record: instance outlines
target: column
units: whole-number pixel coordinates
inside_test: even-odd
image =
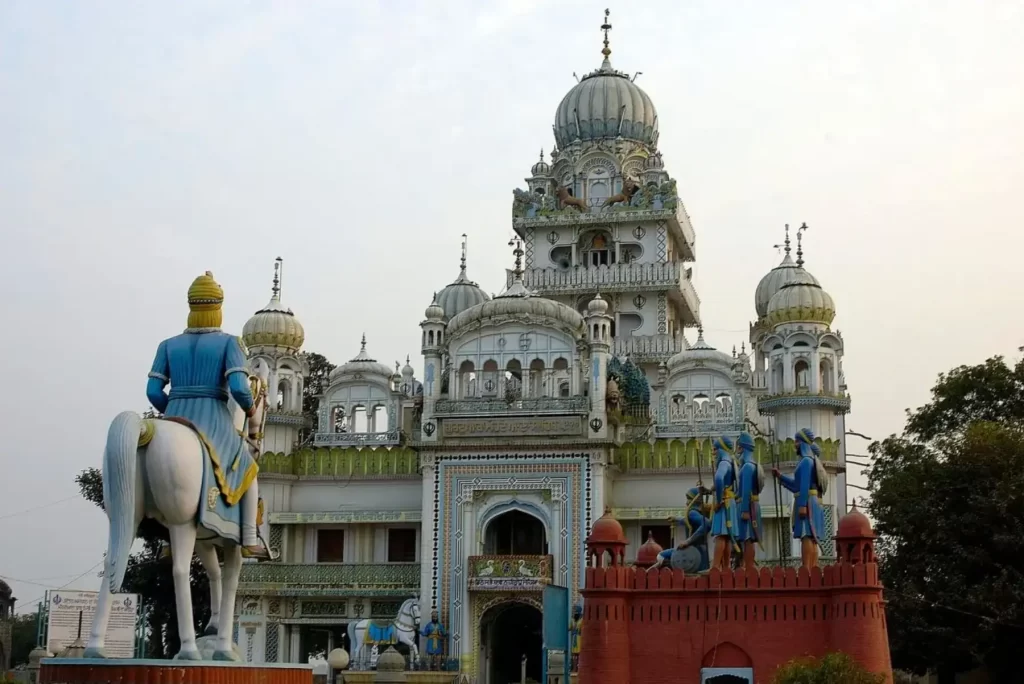
[[[820,372],[820,361],[818,349],[813,349],[810,354],[809,364],[810,376],[809,389],[812,394],[816,394],[821,391]]]
[[[792,353],[787,348],[783,355],[783,393],[791,393],[795,391],[795,377],[793,367]]]
[[[276,410],[277,406],[277,396],[278,374],[276,368],[272,368],[269,373],[268,378],[268,404],[271,410]]]
[[[422,475],[421,506],[420,555],[421,575],[420,579],[421,615],[424,619],[429,619],[430,612],[433,605],[435,588],[433,584],[433,572],[434,556],[433,541],[435,517],[434,502],[434,485],[437,477],[435,455],[427,453],[421,453],[421,471]]]
[[[577,245],[574,242],[571,246],[571,256],[572,266],[578,265]]]

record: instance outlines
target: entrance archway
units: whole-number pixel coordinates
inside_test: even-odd
[[[481,647],[483,684],[516,684],[520,681],[523,655],[526,657],[526,678],[540,683],[542,672],[542,615],[540,610],[528,604],[517,602],[498,604],[486,611],[481,619]]]
[[[544,523],[535,516],[517,509],[513,509],[499,515],[487,523],[484,535],[484,553],[490,555],[546,555],[548,551],[547,536]]]

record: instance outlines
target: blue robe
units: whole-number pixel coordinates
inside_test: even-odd
[[[736,471],[734,462],[729,454],[720,454],[717,461],[714,479],[716,508],[712,518],[711,535],[715,537],[724,536],[735,538],[737,527],[736,522],[737,518],[735,501]]]
[[[801,539],[810,537],[820,544],[825,530],[824,514],[819,497],[819,484],[817,480],[817,467],[808,445],[800,445],[802,457],[791,477],[780,473],[780,481],[783,487],[794,494],[793,527],[793,539]],[[798,510],[805,506],[809,514],[805,517],[801,517]]]
[[[737,499],[737,537],[740,542],[750,541],[759,543],[762,539],[763,524],[758,487],[758,465],[753,459],[752,452],[745,452],[742,458],[739,474],[739,481]],[[741,518],[744,511],[750,515],[748,521]]]
[[[229,394],[244,411],[250,411],[254,401],[249,385],[246,352],[239,338],[217,330],[200,332],[187,332],[164,341],[158,347],[147,385],[147,396],[151,404],[167,418],[181,418],[192,424],[205,440],[204,478],[198,523],[215,534],[240,543],[240,508],[237,504],[256,476],[258,467],[235,426],[227,402]],[[168,383],[171,387],[169,395],[163,392]]]
[[[689,546],[696,549],[699,553],[701,560],[697,572],[702,572],[710,568],[710,563],[707,542],[707,537],[710,530],[710,521],[699,510],[692,509],[687,512],[687,518],[676,518],[678,529],[685,529],[689,535],[685,540]],[[663,559],[663,565],[670,566],[671,557],[675,547],[663,550],[658,556]],[[675,540],[676,546],[683,542],[684,540]]]
[[[443,655],[445,641],[447,634],[443,625],[439,622],[432,621],[423,627],[421,634],[426,639],[425,648],[427,655],[432,656],[436,656]]]

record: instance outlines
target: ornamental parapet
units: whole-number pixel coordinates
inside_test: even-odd
[[[400,430],[391,430],[393,431],[360,433],[356,432],[322,433],[316,433],[314,437],[314,446],[349,445],[374,445],[378,446],[389,445],[396,445],[400,443],[402,436]]]
[[[612,355],[623,359],[627,357],[635,363],[659,363],[667,360],[676,354],[686,349],[686,343],[682,335],[658,334],[660,335],[646,335],[614,338]]]
[[[708,574],[686,575],[680,570],[665,568],[650,573],[645,568],[627,567],[587,567],[586,573],[585,596],[595,590],[628,591],[673,591],[698,594],[709,591],[781,590],[791,592],[803,590],[812,591],[832,588],[839,589],[853,587],[881,589],[877,563],[850,564],[838,563],[812,569],[775,566],[751,570],[741,569],[721,571],[713,568]]]
[[[309,417],[300,412],[277,410],[272,410],[267,413],[266,424],[271,425],[291,426],[301,428],[305,428],[311,426],[312,422]]]
[[[720,434],[729,434],[735,437],[742,430],[742,426],[734,432],[713,433],[704,437],[680,438],[658,438],[652,443],[646,440],[627,441],[614,449],[611,462],[622,474],[678,471],[709,467],[713,460],[712,438]],[[826,466],[838,466],[839,440],[819,439],[814,440],[821,447],[821,457]],[[792,438],[776,444],[778,463],[788,463],[798,461],[796,444]],[[760,463],[767,464],[774,462],[771,444],[763,438],[755,438],[754,458]]]
[[[329,596],[368,595],[406,597],[418,590],[420,579],[420,563],[247,563],[242,565],[238,591],[244,594],[291,596],[316,595]]]
[[[837,415],[844,414],[850,412],[851,400],[849,395],[843,394],[812,393],[806,392],[797,392],[765,396],[758,399],[758,411],[764,415],[772,415],[781,410],[796,408],[820,408],[830,410]]]
[[[553,557],[549,555],[530,555],[512,554],[510,555],[482,555],[469,557],[469,570],[468,585],[470,590],[485,591],[507,591],[540,590],[544,584],[551,583],[553,576]]]
[[[582,396],[573,397],[543,397],[519,399],[510,403],[504,400],[486,399],[465,399],[459,400],[441,399],[434,403],[434,415],[441,417],[527,414],[532,415],[553,415],[586,413],[589,409],[589,398]]]
[[[389,446],[373,447],[348,446],[344,447],[307,447],[289,454],[268,452],[261,457],[259,463],[261,479],[266,476],[288,476],[302,478],[335,479],[379,479],[409,477],[419,477],[419,457],[417,451],[404,446]]]

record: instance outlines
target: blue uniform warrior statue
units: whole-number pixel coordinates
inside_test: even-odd
[[[439,669],[442,663],[447,635],[445,627],[440,623],[437,609],[431,611],[431,620],[422,629],[421,634],[425,639],[425,651],[428,657],[430,669]]]
[[[199,508],[199,524],[221,537],[241,544],[243,556],[265,560],[271,558],[258,533],[257,518],[260,506],[256,477],[258,470],[257,463],[235,425],[227,403],[229,395],[250,418],[255,409],[247,364],[247,350],[240,339],[220,330],[224,294],[210,273],[195,279],[188,292],[188,326],[183,333],[159,343],[145,393],[153,407],[163,414],[163,418],[187,425],[196,431],[204,450],[203,503]],[[169,395],[163,391],[170,384]]]
[[[572,618],[570,624],[570,653],[571,657],[570,666],[572,672],[578,672],[579,660],[582,643],[583,611],[583,607],[580,603],[574,606]]]
[[[801,540],[801,551],[802,565],[809,570],[817,565],[820,545],[823,535],[829,533],[825,530],[824,513],[819,496],[825,493],[827,485],[827,475],[820,459],[816,457],[813,431],[805,428],[796,433],[795,440],[799,451],[800,459],[792,476],[782,475],[777,469],[773,469],[773,473],[780,481],[783,487],[794,494],[793,538]]]
[[[714,501],[711,525],[711,534],[715,542],[712,566],[724,572],[731,567],[732,546],[736,543],[737,521],[735,495],[737,480],[737,470],[733,455],[734,443],[728,436],[722,436],[715,439],[713,445],[715,452],[714,489]]]
[[[707,516],[711,508],[703,503],[703,495],[710,494],[711,490],[699,486],[689,489],[686,493],[687,508],[683,517],[668,519],[676,524],[676,547],[663,550],[653,568],[671,564],[675,552],[690,549],[689,554],[693,554],[692,558],[681,558],[679,568],[690,574],[705,572],[709,567],[709,557],[707,545],[707,537],[711,527],[710,522]]]
[[[754,570],[756,545],[762,541],[763,523],[759,498],[764,486],[764,471],[753,457],[755,445],[753,437],[748,432],[742,432],[738,438],[737,445],[740,452],[739,459],[739,482],[737,490],[737,508],[739,515],[737,537],[742,546],[743,567],[749,570]]]

